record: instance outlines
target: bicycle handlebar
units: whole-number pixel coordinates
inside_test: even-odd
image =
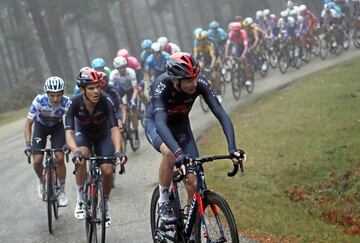
[[[208,156],[201,158],[197,158],[192,160],[191,163],[187,163],[187,167],[191,166],[192,164],[199,165],[209,162],[216,161],[214,160],[232,159],[230,155],[217,155],[213,156]],[[235,176],[237,173],[239,169],[239,165],[240,167],[241,175],[244,175],[244,171],[243,162],[241,159],[239,163],[233,163],[233,170],[227,173],[228,176],[231,177]],[[178,171],[177,170],[174,174],[174,177],[177,182],[181,181],[183,179],[184,175],[183,175]]]
[[[114,156],[90,156],[92,157],[84,158],[86,161],[91,160],[99,161],[104,160],[115,160],[118,158]],[[125,165],[121,164],[120,163],[120,167],[119,174],[123,174],[125,171]],[[75,175],[77,174],[79,167],[78,163],[77,165],[76,163],[75,166],[73,173]]]
[[[52,148],[36,149],[31,152],[40,152],[44,153],[51,152],[64,152],[65,154],[65,158],[66,162],[69,162],[69,158],[70,150],[65,146],[62,148]],[[27,154],[26,149],[24,152],[27,157],[27,160],[30,165],[31,163],[31,155]]]

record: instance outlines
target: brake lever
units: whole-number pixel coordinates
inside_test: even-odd
[[[234,167],[232,171],[227,173],[228,176],[231,177],[235,176],[237,174],[239,166],[239,164],[233,164],[233,168]]]

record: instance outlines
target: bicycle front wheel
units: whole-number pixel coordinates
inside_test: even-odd
[[[51,170],[49,166],[47,169],[46,167],[46,183],[47,201],[47,205],[48,223],[48,229],[50,234],[52,234],[53,230],[52,229],[52,215],[53,205],[52,198],[54,193],[53,192],[53,186],[52,181]]]
[[[203,217],[197,220],[195,226],[195,234],[196,242],[227,242],[238,243],[239,240],[236,223],[230,208],[224,198],[218,194],[214,192],[208,191],[205,195],[203,202],[204,210]]]

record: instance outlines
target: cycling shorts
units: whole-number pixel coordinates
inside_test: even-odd
[[[92,145],[93,143],[94,147],[94,153],[98,156],[114,156],[114,149],[111,137],[110,131],[102,132],[103,133],[98,133],[92,132],[94,133],[89,134],[89,132],[75,131],[75,140],[78,147],[84,146],[90,149],[91,151]],[[98,163],[101,164],[112,164],[115,162],[112,160],[103,160]]]
[[[66,143],[64,126],[63,122],[60,122],[50,127],[45,126],[39,122],[38,123],[35,119],[34,122],[34,127],[32,140],[32,144],[33,150],[37,150],[44,149],[46,146],[47,140],[47,136],[49,135],[52,137],[50,138],[51,144],[51,148],[62,148],[65,144]],[[32,154],[42,154],[42,152],[36,152],[36,151]]]

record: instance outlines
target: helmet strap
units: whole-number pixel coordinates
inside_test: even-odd
[[[87,101],[88,101],[92,104],[96,104],[95,103],[91,101],[88,97],[86,93],[86,87],[84,87],[84,90],[83,95]]]

